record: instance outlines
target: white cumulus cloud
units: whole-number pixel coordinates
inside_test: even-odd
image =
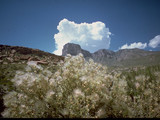
[[[119,48],[122,49],[131,49],[136,48],[143,49],[147,47],[147,43],[142,43],[140,42],[136,43],[137,42],[130,44],[131,45],[126,44]]]
[[[71,43],[79,44],[82,48],[91,52],[94,52],[99,49],[108,49],[110,46],[110,38],[111,32],[109,32],[109,28],[106,27],[104,23],[99,21],[91,23],[82,23],[78,24],[72,21],[66,20],[68,19],[64,19],[60,21],[58,27],[57,25],[57,29],[60,31],[58,33],[54,35],[55,42],[56,44],[56,48],[57,48],[54,52],[54,54],[61,55],[62,55],[62,51],[63,47],[65,44],[70,42]]]
[[[159,47],[157,46],[160,45],[160,35],[158,35],[156,36],[152,39],[150,41],[148,45],[153,48]]]

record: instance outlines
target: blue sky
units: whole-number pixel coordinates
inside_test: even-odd
[[[110,46],[105,48],[112,50],[117,50],[121,47],[127,43],[128,45],[140,42],[144,45],[146,42],[147,46],[143,46],[143,49],[148,50],[160,50],[160,6],[160,0],[0,0],[0,44],[18,46],[22,46],[26,47],[39,49],[51,53],[56,50],[55,39],[54,35],[60,32],[57,28],[59,24],[64,18],[68,20],[68,24],[71,20],[74,24],[78,24],[86,22],[87,24],[91,24],[98,21],[105,24],[106,28],[109,28],[109,32],[111,32],[110,39]],[[157,40],[156,45],[149,45],[150,40],[155,39]]]

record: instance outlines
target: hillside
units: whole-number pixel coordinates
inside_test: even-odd
[[[0,63],[7,64],[16,62],[20,64],[21,63],[26,63],[26,61],[31,60],[29,61],[34,60],[41,60],[45,61],[49,64],[51,64],[55,63],[60,60],[63,60],[63,57],[59,56],[57,56],[53,54],[46,52],[36,49],[29,48],[25,47],[13,46],[4,45],[0,45]]]

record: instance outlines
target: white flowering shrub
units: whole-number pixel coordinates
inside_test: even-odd
[[[132,117],[149,118],[160,118],[160,91],[160,69],[157,67],[159,66],[155,66],[151,68],[149,68],[149,67],[143,70],[134,70],[128,73],[125,73],[127,84],[127,95],[131,97],[132,99],[132,100],[129,107],[132,108],[133,108],[133,113]],[[159,70],[155,70],[158,68]]]
[[[81,54],[73,57],[69,55],[65,58],[64,62],[60,61],[58,71],[54,73],[54,74],[47,70],[42,69],[42,67],[38,66],[33,63],[28,65],[26,68],[26,72],[18,71],[17,72],[14,79],[11,79],[16,87],[16,90],[9,93],[4,96],[4,103],[6,107],[5,111],[2,113],[3,117],[37,117],[83,117],[83,118],[90,117],[112,117],[127,115],[127,112],[129,112],[125,103],[128,100],[126,94],[125,88],[127,84],[124,80],[119,81],[116,76],[112,76],[107,73],[107,69],[99,64],[95,63],[90,58],[89,62],[86,62]]]
[[[77,56],[66,55],[65,60],[58,63],[58,70],[54,73],[53,73],[37,64],[32,62],[28,64],[25,72],[17,71],[15,76],[12,80],[16,88],[14,91],[10,92],[3,97],[6,108],[2,114],[3,117],[34,118],[86,118],[116,117],[160,117],[159,111],[160,109],[159,98],[159,94],[157,95],[158,92],[152,93],[155,91],[153,87],[155,87],[156,91],[160,91],[160,82],[156,82],[157,85],[147,85],[152,86],[153,90],[149,89],[143,94],[147,87],[143,86],[144,82],[140,80],[146,80],[146,78],[137,77],[134,85],[125,79],[129,79],[124,75],[122,77],[119,73],[115,73],[112,75],[107,72],[107,68],[98,63],[94,63],[91,58],[88,62],[84,59],[82,53]],[[132,92],[136,90],[136,94]],[[147,101],[149,104],[147,107]],[[152,106],[152,108],[148,107]],[[156,97],[152,96],[155,95]],[[152,101],[154,104],[153,106]]]

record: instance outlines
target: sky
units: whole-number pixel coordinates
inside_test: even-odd
[[[160,0],[0,0],[0,44],[7,45],[17,46],[21,46],[38,49],[59,55],[61,55],[62,51],[63,45],[69,42],[79,44],[82,48],[91,52],[92,53],[100,49],[108,49],[113,51],[117,51],[121,49],[127,49],[138,48],[146,50],[155,51],[160,51]]]

